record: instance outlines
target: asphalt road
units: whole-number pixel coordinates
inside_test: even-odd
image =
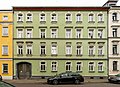
[[[17,87],[120,87],[120,84],[116,84],[104,82],[105,83],[84,83],[77,85],[73,84],[69,84],[55,85],[50,85],[46,83],[11,83],[13,84]]]

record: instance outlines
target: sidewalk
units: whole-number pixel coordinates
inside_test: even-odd
[[[25,79],[27,80],[2,80],[9,83],[47,83],[47,79],[43,79],[35,80],[29,80]],[[101,83],[108,82],[108,80],[106,79],[85,79],[85,81],[83,82],[88,83]]]

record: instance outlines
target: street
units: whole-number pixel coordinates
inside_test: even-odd
[[[50,85],[46,83],[25,83],[23,84],[19,83],[15,83],[17,84],[13,84],[17,87],[120,87],[120,84],[104,83],[86,83],[77,85],[73,84],[69,84],[55,85]]]

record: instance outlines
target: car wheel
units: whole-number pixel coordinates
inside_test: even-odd
[[[58,83],[57,79],[56,81],[55,79],[53,82],[54,85],[57,85]]]
[[[75,84],[80,84],[80,80],[75,80]]]

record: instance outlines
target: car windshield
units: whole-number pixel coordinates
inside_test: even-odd
[[[114,76],[120,77],[120,74],[118,74]]]
[[[16,87],[14,86],[13,86],[2,81],[0,81],[0,87]]]

